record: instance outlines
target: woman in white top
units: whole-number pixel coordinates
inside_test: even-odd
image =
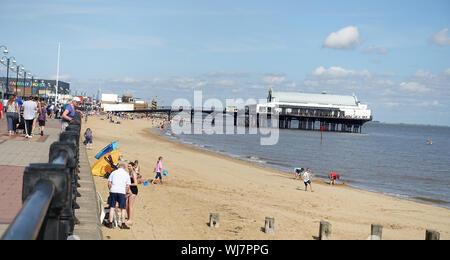
[[[20,115],[19,112],[19,106],[17,102],[15,101],[16,97],[15,95],[11,95],[9,99],[7,105],[7,124],[9,135],[10,136],[14,135],[14,134],[16,130],[16,125],[19,120]]]

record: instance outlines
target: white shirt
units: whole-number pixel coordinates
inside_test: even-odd
[[[303,181],[306,182],[310,180],[310,173],[308,172],[304,172],[303,175]]]
[[[36,116],[37,106],[36,102],[28,100],[23,103],[24,112],[23,113],[23,118],[26,120],[33,120]]]
[[[111,193],[115,193],[126,194],[126,189],[127,185],[131,185],[131,182],[129,173],[124,170],[125,169],[120,168],[117,170],[113,171],[110,175],[108,179],[109,182],[111,182],[111,187],[110,191]]]

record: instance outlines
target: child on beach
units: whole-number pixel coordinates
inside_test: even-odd
[[[141,179],[142,177],[141,172],[141,168],[139,164],[139,161],[137,160],[135,160],[134,165],[134,170],[136,173],[138,179]]]
[[[159,177],[161,184],[163,184],[162,179],[162,174],[161,176],[162,168],[162,161],[163,157],[160,156],[158,159],[158,160],[154,169],[154,172],[156,172],[156,174],[155,178],[152,183],[153,184],[155,184],[157,181]]]
[[[86,149],[88,149],[92,150],[93,135],[91,129],[89,128],[87,128],[84,135],[85,137]]]
[[[304,171],[304,168],[296,168],[295,171],[295,179],[300,179]]]
[[[305,192],[307,191],[307,187],[309,183],[310,189],[310,191],[313,192],[311,183],[311,179],[310,168],[307,168],[305,172],[303,173],[302,178],[304,182],[305,186]]]
[[[339,175],[333,172],[331,172],[329,173],[330,185],[335,185],[336,183],[336,179],[339,179],[340,177]]]

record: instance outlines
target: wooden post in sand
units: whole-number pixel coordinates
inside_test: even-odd
[[[426,230],[426,235],[425,240],[440,240],[440,233],[436,231],[432,230]]]
[[[265,220],[265,228],[264,230],[266,234],[274,234],[274,218],[268,217],[266,217]]]
[[[210,213],[210,220],[209,225],[210,227],[214,227],[218,228],[219,226],[219,214],[217,213]]]
[[[331,240],[331,229],[332,225],[329,222],[323,221],[320,222],[319,236],[319,240]]]
[[[382,232],[383,226],[381,225],[376,224],[372,224],[371,227],[371,240],[381,240],[382,238]]]

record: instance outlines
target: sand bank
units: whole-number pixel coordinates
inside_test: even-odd
[[[92,128],[94,135],[94,150],[87,150],[91,165],[96,161],[94,157],[99,150],[112,141],[118,140],[121,152],[127,160],[139,160],[144,178],[154,178],[153,168],[158,156],[164,156],[163,165],[169,173],[163,185],[139,186],[139,194],[136,200],[134,224],[130,230],[110,229],[103,227],[104,239],[178,239],[182,240],[213,239],[289,239],[311,240],[318,236],[320,220],[324,220],[332,223],[332,239],[352,239],[363,240],[369,237],[371,224],[381,224],[383,228],[383,239],[424,239],[426,229],[432,229],[440,232],[441,239],[450,239],[450,210],[438,207],[361,190],[342,185],[332,187],[320,181],[312,179],[314,192],[305,192],[303,183],[283,172],[175,143],[149,131],[152,125],[150,120],[125,120],[119,125],[110,123],[97,117],[90,117],[88,123],[82,126]],[[108,196],[107,179],[95,177],[96,187],[105,200]],[[265,217],[275,217],[275,234],[269,235],[263,232]],[[208,225],[210,213],[220,213],[220,228],[210,228]]]

